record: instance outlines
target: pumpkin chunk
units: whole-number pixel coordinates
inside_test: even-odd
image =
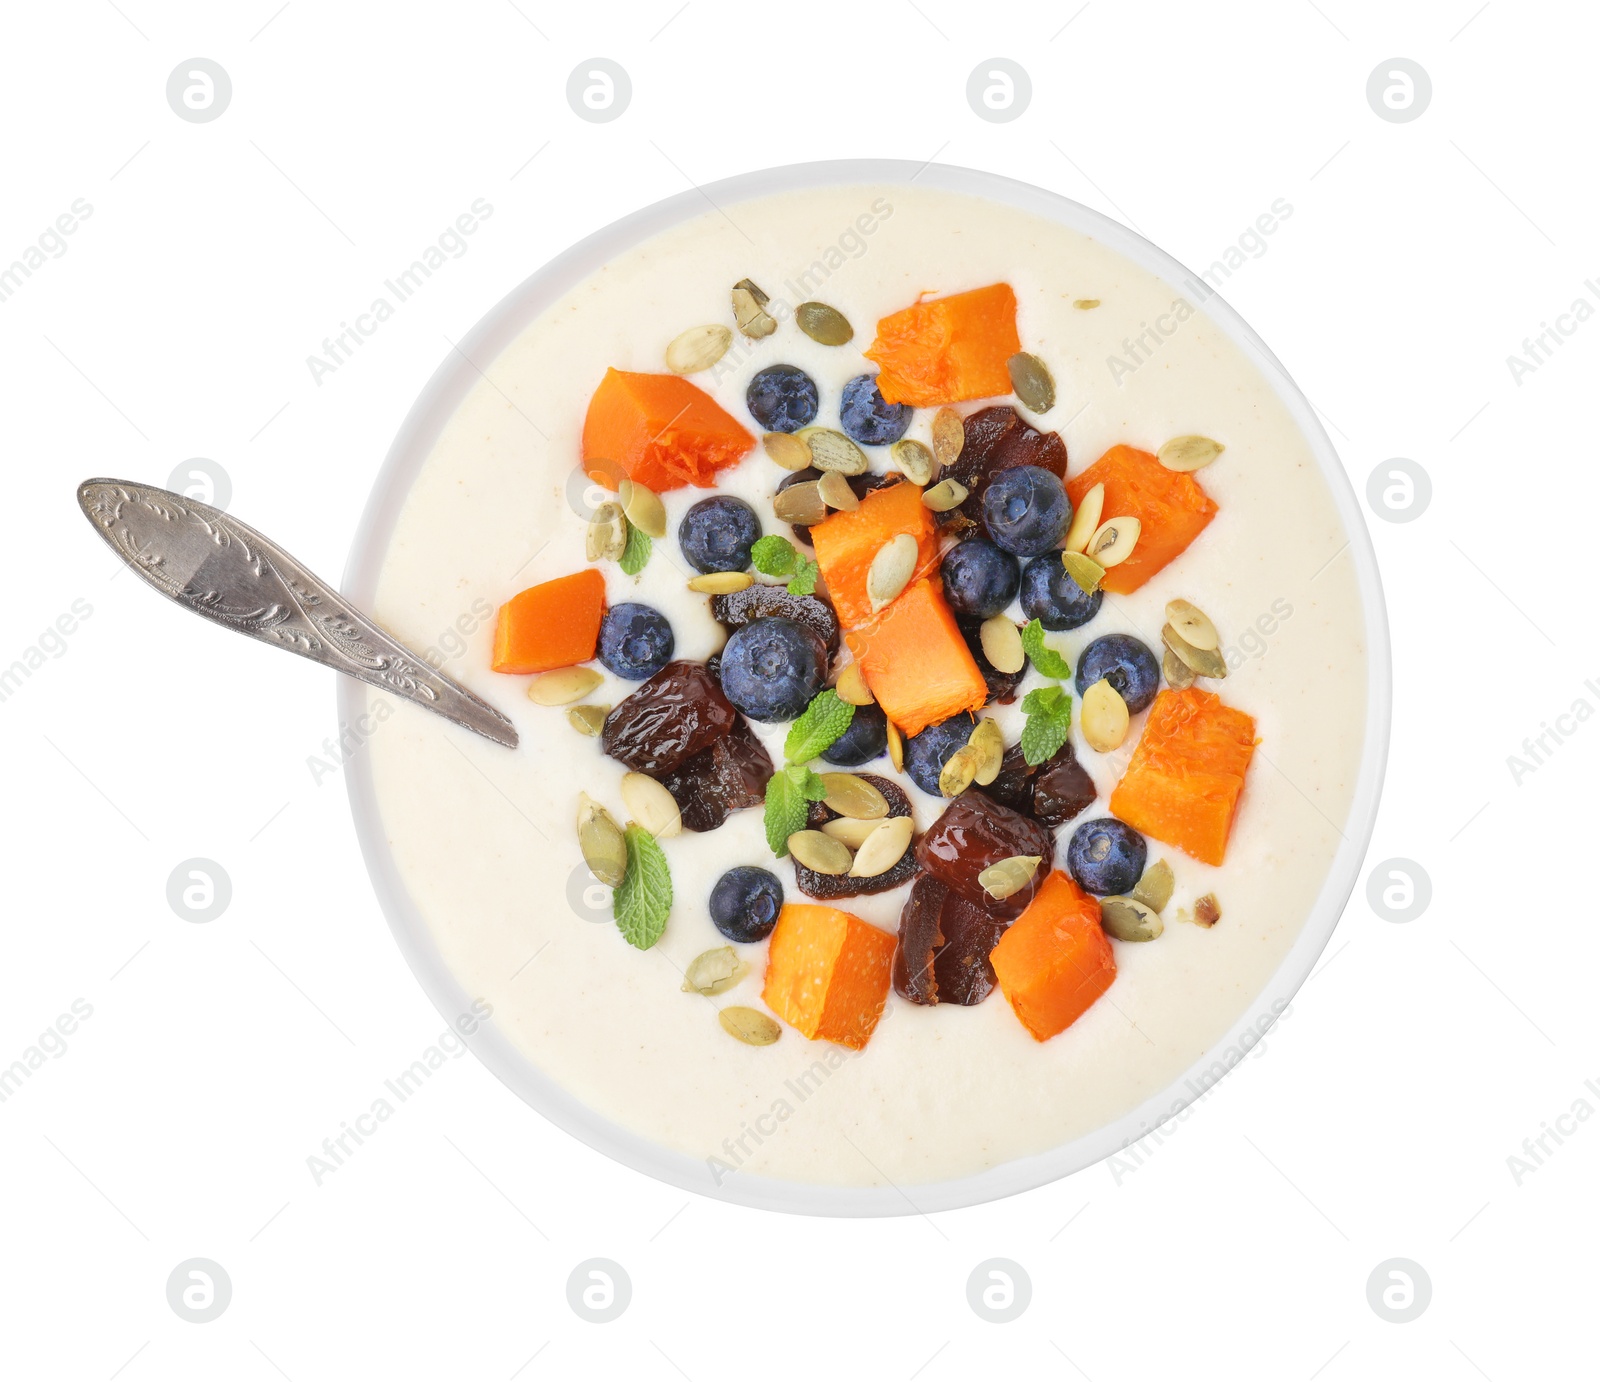
[[[934,579],[924,578],[913,583],[872,621],[846,633],[846,641],[873,696],[896,727],[908,738],[933,723],[984,705],[988,694],[984,679]]]
[[[1168,470],[1155,455],[1120,443],[1066,484],[1075,509],[1085,493],[1097,483],[1105,484],[1104,518],[1131,516],[1140,520],[1141,530],[1135,549],[1127,559],[1106,571],[1101,587],[1114,594],[1134,592],[1180,555],[1210,522],[1219,509],[1191,474]]]
[[[1224,705],[1215,694],[1193,687],[1182,690],[1163,689],[1152,704],[1140,742],[1109,802],[1112,813],[1141,832],[1185,851],[1202,862],[1218,866],[1223,863],[1231,825],[1256,742],[1255,723],[1250,715]]]
[[[886,402],[926,407],[1011,394],[1012,386],[1007,361],[1021,349],[1016,323],[1017,300],[1009,283],[997,284],[915,304],[879,320],[874,344],[864,354],[879,365],[878,388]]]
[[[591,568],[526,589],[499,608],[491,667],[496,672],[530,674],[571,666],[593,659],[605,604],[605,579],[597,569]]]
[[[623,474],[658,493],[690,485],[705,487],[714,485],[717,472],[740,461],[754,446],[755,437],[691,381],[676,375],[628,373],[609,368],[589,403],[582,438],[582,455],[586,474],[615,490]]]
[[[1021,1022],[1037,1041],[1046,1041],[1071,1025],[1109,988],[1117,973],[1112,947],[1101,926],[1099,901],[1083,893],[1067,873],[1052,871],[1026,910],[1003,934],[989,956],[1003,993]]]
[[[931,572],[940,560],[936,516],[922,504],[920,487],[904,481],[868,492],[854,511],[836,511],[810,529],[810,537],[820,571],[840,622],[848,629],[866,623],[874,614],[866,590],[866,578],[873,559],[884,545],[899,535],[910,534],[918,544],[917,576]]]
[[[808,1038],[831,1041],[855,1050],[866,1046],[885,1007],[896,938],[853,915],[826,905],[785,904],[770,938],[763,998],[772,1011]]]

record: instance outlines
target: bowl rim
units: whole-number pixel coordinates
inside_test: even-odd
[[[958,1178],[910,1185],[842,1186],[791,1181],[741,1172],[716,1178],[708,1164],[623,1128],[591,1109],[525,1058],[490,1017],[468,1040],[476,1055],[500,1081],[556,1126],[615,1161],[682,1189],[731,1203],[789,1213],[844,1217],[898,1216],[964,1208],[1031,1190],[1092,1166],[1179,1114],[1242,1060],[1288,1006],[1328,944],[1358,879],[1374,829],[1388,753],[1392,688],[1387,614],[1376,556],[1353,486],[1314,409],[1264,342],[1216,291],[1207,290],[1197,306],[1252,360],[1296,420],[1329,486],[1354,560],[1367,648],[1366,721],[1359,769],[1340,846],[1299,934],[1260,992],[1218,1041],[1170,1084],[1099,1129],[1056,1147]],[[442,430],[482,372],[533,320],[588,274],[649,237],[715,207],[808,188],[854,184],[917,185],[994,200],[1060,222],[1116,250],[1188,297],[1203,280],[1135,231],[1086,206],[1034,185],[977,169],[931,162],[875,158],[808,162],[746,172],[657,201],[588,235],[514,287],[443,360],[408,411],[379,471],[357,526],[343,579],[343,592],[361,607],[371,609],[381,563],[409,490]],[[386,844],[368,754],[356,753],[344,772],[358,840],[381,909],[409,967],[440,1014],[454,1022],[474,1001],[445,964]],[[364,710],[365,686],[340,677],[336,700],[341,723],[355,723]]]

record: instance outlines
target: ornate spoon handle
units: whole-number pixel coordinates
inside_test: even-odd
[[[84,512],[110,546],[144,580],[176,603],[218,624],[325,665],[415,703],[507,747],[516,747],[519,739],[510,721],[487,703],[429,665],[382,630],[284,550],[239,521],[210,506],[171,492],[116,479],[94,478],[80,484],[77,497]]]

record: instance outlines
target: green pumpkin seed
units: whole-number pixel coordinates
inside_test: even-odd
[[[742,1006],[729,1006],[720,1010],[718,1015],[720,1024],[726,1032],[747,1045],[756,1046],[767,1046],[776,1042],[781,1034],[781,1028],[775,1019],[753,1008]]]
[[[961,416],[950,407],[943,407],[936,413],[931,425],[932,450],[938,466],[947,467],[959,457],[964,445],[964,426]]]
[[[1127,737],[1130,719],[1127,705],[1123,698],[1109,681],[1103,678],[1087,688],[1082,695],[1080,717],[1082,732],[1090,747],[1101,753],[1111,752],[1120,747]]]
[[[748,572],[713,572],[695,576],[687,582],[687,588],[694,592],[714,595],[735,593],[748,588],[753,584],[753,578]]]
[[[948,512],[957,508],[968,498],[969,490],[957,480],[947,478],[923,492],[922,501],[925,507],[936,513]]]
[[[659,496],[649,488],[625,477],[620,483],[619,500],[629,523],[652,538],[665,538],[667,530],[667,524],[665,508]]]
[[[605,808],[584,793],[580,793],[576,825],[578,840],[585,863],[595,878],[605,885],[615,888],[621,885],[627,866],[627,849],[623,831]]]
[[[535,677],[528,687],[527,696],[533,703],[546,706],[564,706],[580,700],[600,685],[604,678],[590,667],[575,666],[550,671]]]
[[[1169,648],[1163,648],[1162,673],[1168,683],[1172,688],[1180,690],[1185,689],[1193,685],[1196,678],[1194,671]]]
[[[1220,638],[1214,624],[1201,610],[1186,600],[1174,599],[1167,604],[1165,613],[1169,624],[1192,647],[1205,651],[1216,651],[1220,646]]]
[[[768,296],[747,277],[739,281],[731,291],[731,302],[735,322],[742,334],[751,339],[760,339],[772,335],[777,329],[777,322],[765,309],[769,300]]]
[[[877,820],[888,817],[889,805],[883,793],[872,784],[856,774],[837,772],[819,774],[826,795],[823,799],[825,805],[840,815],[854,819]]]
[[[855,706],[863,706],[873,704],[875,698],[866,683],[859,663],[852,661],[841,670],[833,688],[841,699]]]
[[[1064,550],[1074,553],[1083,553],[1100,525],[1104,506],[1105,488],[1103,483],[1097,483],[1083,495],[1075,510],[1064,541]]]
[[[1072,551],[1064,551],[1062,555],[1063,566],[1067,573],[1085,593],[1091,594],[1098,589],[1105,573],[1105,568],[1096,561],[1080,552]]]
[[[847,476],[837,471],[826,471],[817,483],[820,494],[830,509],[841,511],[855,511],[859,506],[859,501],[850,486]]]
[[[997,614],[984,621],[979,630],[981,647],[985,657],[996,670],[1007,675],[1020,672],[1025,665],[1026,657],[1018,626],[1006,614]]]
[[[667,346],[664,359],[668,369],[675,374],[685,375],[700,372],[711,367],[725,354],[732,342],[733,333],[727,326],[718,324],[693,327],[681,333]]]
[[[828,510],[817,481],[805,481],[780,491],[773,498],[773,511],[778,518],[791,524],[807,526],[819,523],[827,516]]]
[[[901,533],[882,545],[873,558],[866,577],[865,587],[873,612],[881,610],[901,594],[914,576],[919,555],[919,548],[915,537],[908,533]]]
[[[814,341],[825,346],[839,346],[848,343],[853,337],[853,329],[847,318],[833,307],[817,301],[809,301],[799,305],[795,310],[796,322],[802,332]]]
[[[825,822],[821,827],[822,832],[839,841],[851,850],[858,850],[883,822],[879,820],[855,819],[848,817],[839,817]]]
[[[799,864],[817,873],[832,876],[841,876],[849,872],[852,862],[851,852],[841,841],[818,830],[803,830],[788,836],[787,843],[789,852]]]
[[[1019,352],[1009,358],[1007,365],[1015,394],[1028,409],[1036,413],[1048,412],[1055,404],[1055,384],[1049,370],[1038,357],[1026,352]]]
[[[957,749],[944,764],[939,775],[939,788],[942,796],[955,798],[971,786],[981,761],[980,751],[969,744]]]
[[[681,816],[676,801],[666,787],[653,778],[639,772],[628,772],[621,779],[621,795],[634,820],[659,839],[679,835],[681,828]]]
[[[749,972],[749,966],[731,947],[725,945],[704,952],[691,961],[685,972],[681,991],[713,996],[723,993],[738,983]]]
[[[891,458],[895,464],[910,481],[924,487],[930,483],[937,469],[937,463],[933,452],[921,442],[913,439],[903,439],[894,443],[890,449]]]
[[[1123,516],[1104,521],[1090,539],[1085,554],[1103,568],[1108,569],[1119,564],[1132,555],[1142,530],[1141,520],[1132,516]]]
[[[1156,939],[1163,933],[1164,927],[1160,916],[1146,905],[1132,897],[1110,896],[1101,899],[1101,915],[1103,927],[1110,936],[1123,942],[1143,942]]]
[[[586,704],[569,708],[566,713],[569,723],[579,732],[588,737],[598,737],[602,732],[605,720],[611,709],[610,705]]]
[[[980,872],[978,879],[980,885],[994,900],[1003,900],[1012,896],[1027,886],[1034,877],[1042,860],[1041,856],[1013,856],[1001,860]]]
[[[619,561],[627,547],[628,525],[621,504],[615,501],[606,501],[597,507],[589,525],[586,536],[586,557],[591,563],[603,560]]]
[[[897,772],[904,772],[904,747],[902,735],[892,720],[886,720],[886,734],[888,754],[891,764]]]
[[[1174,438],[1163,444],[1158,451],[1158,458],[1162,465],[1171,470],[1181,472],[1191,472],[1202,468],[1214,461],[1226,449],[1223,445],[1207,437],[1192,434]]]
[[[1173,872],[1167,860],[1160,860],[1147,867],[1131,894],[1132,898],[1157,913],[1162,912],[1171,900],[1175,885]]]
[[[910,816],[882,820],[859,847],[849,870],[849,876],[861,878],[878,877],[892,868],[903,858],[912,838],[914,823]]]
[[[978,722],[968,739],[968,745],[978,753],[978,764],[972,781],[981,786],[987,786],[995,781],[1001,768],[1006,747],[1003,733],[997,721],[989,717],[982,717]],[[1015,632],[1015,625],[1006,622]]]
[[[763,436],[763,447],[769,458],[782,468],[791,472],[806,469],[811,463],[811,451],[803,438],[791,433],[768,433]]]
[[[868,458],[855,442],[841,432],[827,428],[814,427],[803,429],[799,434],[809,447],[812,465],[822,471],[834,471],[849,476],[864,474],[869,467]]]
[[[1163,643],[1179,660],[1198,676],[1216,679],[1226,678],[1228,669],[1224,655],[1217,649],[1201,649],[1188,642],[1170,623],[1162,628]]]

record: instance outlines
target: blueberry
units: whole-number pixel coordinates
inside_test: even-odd
[[[1079,658],[1075,681],[1080,697],[1089,686],[1102,679],[1108,680],[1126,703],[1130,712],[1136,713],[1147,708],[1156,696],[1159,678],[1159,663],[1152,651],[1139,639],[1123,634],[1109,634],[1096,639],[1085,648]]]
[[[1070,872],[1084,891],[1097,896],[1126,895],[1138,882],[1144,871],[1148,848],[1143,836],[1119,820],[1107,817],[1084,822],[1073,833],[1067,847],[1067,862]]]
[[[754,620],[733,632],[722,650],[719,670],[723,689],[729,700],[749,717],[762,722],[784,721],[796,718],[823,686],[827,656],[825,644],[815,632],[787,618],[773,617]]]
[[[678,543],[685,557],[701,573],[744,571],[750,565],[750,549],[762,535],[761,522],[754,508],[744,501],[728,495],[716,495],[697,502],[685,513],[678,530]]]
[[[793,366],[780,364],[767,367],[756,373],[749,383],[746,395],[747,407],[756,421],[768,431],[792,433],[812,423],[818,412],[818,391],[815,382],[803,371]]]
[[[969,713],[963,713],[926,728],[906,741],[904,749],[905,771],[916,785],[931,796],[940,797],[939,777],[944,764],[956,751],[967,743],[976,724],[975,718]]]
[[[1048,552],[1030,561],[1024,569],[1021,584],[1021,601],[1023,612],[1029,620],[1037,618],[1046,630],[1060,631],[1078,628],[1090,621],[1100,610],[1104,591],[1085,592],[1065,570],[1058,553]]]
[[[856,707],[849,727],[843,735],[820,755],[826,762],[840,766],[855,767],[881,756],[887,749],[887,723],[883,710],[876,704]]]
[[[1016,557],[982,537],[971,537],[954,547],[943,559],[941,572],[946,600],[956,614],[987,618],[1005,610],[1017,596],[1021,579],[1020,565]]]
[[[1020,557],[1033,557],[1049,551],[1059,544],[1069,525],[1072,509],[1062,482],[1053,472],[1037,466],[1016,466],[999,472],[984,492],[982,508],[985,526],[991,538],[1002,548]]]
[[[726,871],[714,886],[709,901],[710,916],[719,933],[727,939],[737,943],[755,943],[765,939],[773,929],[784,900],[782,884],[774,874],[765,869],[751,866],[737,866]]]
[[[843,431],[855,441],[870,445],[887,445],[900,439],[908,427],[913,410],[908,404],[888,404],[879,392],[876,376],[864,374],[853,378],[843,388],[840,407],[840,418]]]
[[[670,624],[660,612],[643,603],[627,602],[610,607],[603,618],[598,639],[598,658],[612,673],[626,680],[645,681],[660,671],[672,657],[675,640]]]

